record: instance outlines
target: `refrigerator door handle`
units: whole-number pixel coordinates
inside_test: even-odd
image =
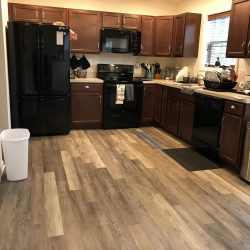
[[[41,41],[40,48],[41,53],[40,56],[40,80],[41,90],[42,92],[44,88],[43,83],[44,85],[44,76],[45,72],[44,68],[45,70],[44,63],[45,58],[44,53],[44,38],[41,32],[40,37]]]

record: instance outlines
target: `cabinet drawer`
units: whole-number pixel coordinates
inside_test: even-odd
[[[90,92],[102,92],[102,84],[98,84],[92,83],[89,84],[85,83],[80,83],[74,84],[73,82],[71,90],[73,91]]]
[[[224,112],[227,113],[234,115],[241,116],[242,116],[244,107],[244,104],[239,103],[230,101],[226,101],[225,103],[225,107]]]

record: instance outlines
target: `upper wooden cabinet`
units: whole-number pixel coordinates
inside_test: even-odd
[[[250,27],[249,23],[250,13],[250,1],[248,0],[235,0],[232,4],[232,9],[231,14],[229,31],[227,47],[227,57],[238,57],[236,58],[245,57],[250,57]]]
[[[91,11],[75,10],[69,10],[69,25],[73,31],[77,33],[77,40],[72,40],[71,43],[71,51],[73,52],[92,53],[99,53],[100,30],[101,14],[100,12]]]
[[[179,15],[175,16],[174,23],[174,27],[173,48],[173,56],[180,57],[198,57],[199,41],[200,36],[201,14],[189,13]]]
[[[156,17],[155,28],[155,55],[160,56],[171,56],[172,44],[173,26],[174,20],[173,16],[164,16],[160,17]]]
[[[141,28],[141,16],[139,15],[127,14],[123,14],[123,28],[125,29],[140,30]]]
[[[67,9],[52,7],[37,6],[31,5],[19,4],[15,4],[9,3],[9,17],[10,21],[23,21],[30,22],[45,23],[49,24],[55,22],[55,21],[62,22],[67,25]]]
[[[47,23],[49,24],[55,22],[55,21],[62,22],[65,24],[67,24],[67,9],[60,8],[48,7],[42,7],[41,9],[42,17],[42,21],[43,23]]]
[[[106,12],[102,13],[102,19],[103,27],[106,28],[122,28],[122,14],[120,13],[113,13],[109,12]]]
[[[141,55],[150,56],[154,55],[154,30],[155,18],[152,16],[142,16],[141,19]]]
[[[35,22],[39,22],[40,20],[39,10],[39,6],[28,5],[20,4],[15,4],[9,3],[9,17],[10,21],[20,21]]]
[[[103,27],[106,28],[121,28],[131,30],[140,30],[141,28],[141,17],[140,15],[128,14],[116,13],[108,12],[104,12],[102,15],[102,19]]]

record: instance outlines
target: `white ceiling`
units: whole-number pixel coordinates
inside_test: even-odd
[[[159,0],[157,1],[166,2],[170,4],[178,4],[186,2],[188,0]]]

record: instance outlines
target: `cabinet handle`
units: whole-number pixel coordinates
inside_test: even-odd
[[[171,45],[169,45],[169,55],[171,52]]]
[[[36,17],[38,20],[38,10],[36,10]]]
[[[250,54],[250,39],[247,46],[248,54]]]
[[[234,105],[230,105],[232,106],[230,107],[233,111],[234,110],[236,109]]]
[[[120,27],[120,17],[118,17],[118,27]]]
[[[245,47],[246,42],[245,40],[242,44],[242,50],[244,53]]]
[[[99,97],[100,105],[102,102],[102,95],[100,93]]]
[[[99,41],[97,45],[98,49],[100,48]]]
[[[89,89],[91,87],[87,85],[88,86],[84,86],[84,88]]]
[[[144,87],[144,96],[146,92],[146,87]]]
[[[221,127],[225,126],[224,125],[224,116],[223,116],[221,124]]]
[[[126,23],[126,19],[124,17],[123,19],[123,27],[124,27]]]
[[[42,15],[42,21],[46,20],[45,19],[45,14],[43,10]]]
[[[141,43],[141,53],[143,50],[143,45]]]

